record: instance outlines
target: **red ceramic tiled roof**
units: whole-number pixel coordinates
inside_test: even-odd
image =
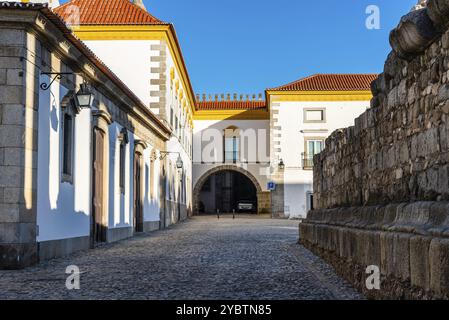
[[[202,110],[249,110],[266,109],[266,102],[258,100],[256,101],[234,100],[229,101],[200,101],[196,103],[197,110],[201,111]]]
[[[276,88],[268,89],[270,91],[361,91],[370,90],[371,82],[375,80],[378,76],[377,74],[316,74]]]
[[[160,24],[166,24],[166,23],[154,17],[145,10],[134,4],[129,0],[72,0],[54,9],[54,11],[66,21],[70,21],[71,19],[70,15],[74,13],[72,6],[78,7],[80,12],[79,23],[81,25],[137,25]]]

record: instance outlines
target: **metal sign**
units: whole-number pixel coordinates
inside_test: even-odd
[[[273,182],[269,182],[267,185],[267,189],[270,191],[274,191],[276,188],[276,184]]]

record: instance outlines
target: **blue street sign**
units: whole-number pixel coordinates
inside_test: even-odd
[[[276,184],[273,182],[269,182],[267,188],[269,189],[267,190],[274,191],[276,188]]]

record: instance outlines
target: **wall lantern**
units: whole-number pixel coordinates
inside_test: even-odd
[[[179,153],[178,158],[176,162],[176,167],[179,169],[183,169],[183,162]]]
[[[283,159],[280,159],[278,166],[280,170],[284,170],[285,169],[285,165],[283,161]]]
[[[163,160],[167,155],[172,154],[178,154],[178,159],[177,157],[176,165],[177,169],[183,169],[184,166],[183,163],[181,156],[182,155],[178,152],[174,152],[160,151],[161,156],[160,159],[161,160]]]
[[[94,100],[94,96],[89,86],[85,83],[84,83],[80,85],[80,89],[76,94],[76,99],[77,103],[80,108],[91,108],[92,105]]]

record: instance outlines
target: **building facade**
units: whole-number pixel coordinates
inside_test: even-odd
[[[264,96],[235,95],[195,96],[174,27],[152,16],[140,1],[118,0],[72,0],[60,6],[53,0],[49,6],[37,0],[20,2],[6,1],[0,3],[0,268],[16,268],[26,266],[35,262],[131,237],[136,233],[162,229],[196,214],[239,213],[270,214],[274,217],[303,218],[313,206],[312,157],[324,148],[324,139],[337,129],[348,126],[371,105],[370,83],[377,75],[317,75],[266,91]],[[88,99],[85,105],[80,102],[83,97]]]
[[[192,154],[193,116],[195,105],[195,98],[182,54],[173,25],[157,19],[148,12],[141,1],[115,0],[72,0],[54,9],[55,13],[62,17],[66,23],[70,25],[76,35],[80,39],[122,80],[163,123],[171,129],[172,133],[167,144],[167,149],[163,156],[168,162],[166,167],[167,181],[167,190],[164,209],[167,213],[164,225],[169,225],[186,218],[192,211]],[[180,161],[183,166],[181,170],[177,166]]]
[[[45,5],[8,3],[2,2],[0,8],[0,72],[1,76],[0,129],[0,267],[5,268],[17,268],[32,264],[39,260],[61,256],[105,242],[112,242],[129,237],[136,233],[164,228],[166,221],[172,221],[171,214],[164,206],[170,178],[169,160],[165,157],[173,131],[163,122],[104,64],[80,41],[75,37],[58,16]],[[83,97],[89,97],[84,105],[77,100]]]
[[[194,119],[193,198],[195,214],[228,213],[239,212],[239,205],[252,205],[252,209],[247,210],[254,213],[271,213],[270,193],[267,187],[269,179],[270,162],[269,151],[269,113],[265,103],[260,96],[257,100],[253,97],[240,100],[231,100],[230,96],[226,97],[217,95],[213,97],[203,97],[202,101],[197,97],[198,102]]]
[[[270,152],[273,171],[272,179],[277,188],[273,192],[273,216],[296,218],[305,218],[308,211],[313,209],[313,157],[325,148],[325,139],[336,130],[353,125],[355,119],[369,108],[372,95],[370,88],[370,83],[378,77],[374,74],[318,74],[275,88],[266,90],[267,104],[270,110]]]

